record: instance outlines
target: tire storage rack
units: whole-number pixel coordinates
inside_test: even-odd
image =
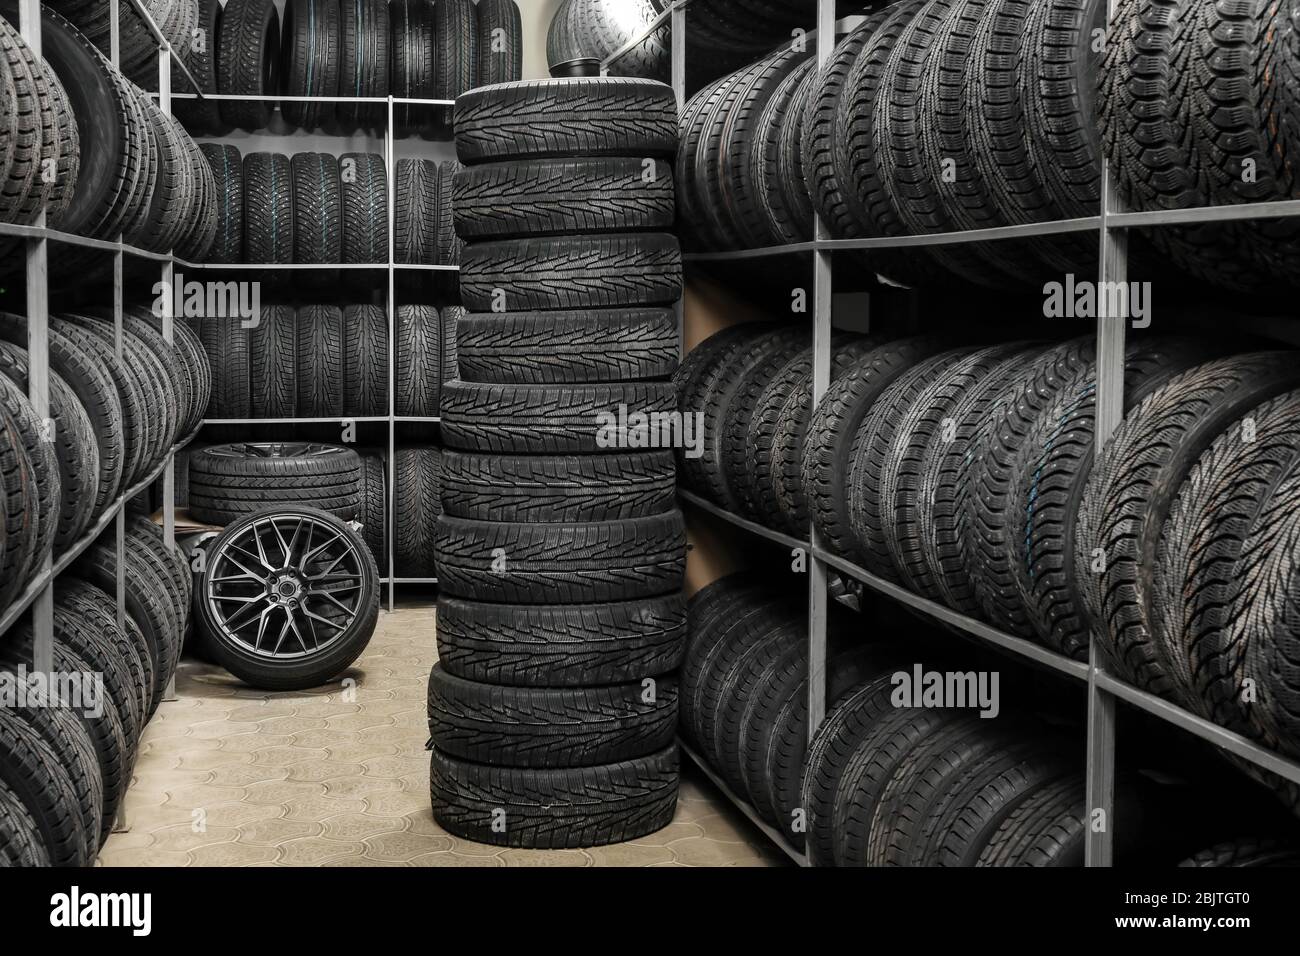
[[[4,636],[31,611],[33,673],[51,674],[55,669],[55,579],[96,543],[112,524],[114,531],[116,624],[125,631],[127,612],[126,575],[127,505],[159,483],[165,546],[175,549],[174,466],[177,452],[188,446],[198,433],[198,428],[176,442],[149,473],[119,494],[77,540],[58,553],[47,555],[24,589],[6,607],[0,608],[0,637]],[[49,267],[50,246],[75,246],[111,257],[113,281],[113,335],[115,356],[121,361],[124,347],[123,314],[123,261],[128,257],[158,264],[163,282],[170,283],[177,259],[168,254],[149,251],[118,241],[94,239],[45,227],[45,211],[31,226],[0,223],[0,234],[21,240],[14,253],[25,257],[25,314],[27,319],[28,399],[41,420],[50,422],[50,344]],[[170,114],[170,86],[172,63],[192,82],[188,69],[172,52],[170,45],[140,0],[106,0],[112,25],[110,62],[116,67],[120,61],[118,26],[120,2],[129,2],[158,43],[159,109]],[[18,0],[18,32],[37,58],[42,55],[40,0]],[[174,319],[168,304],[160,319],[165,342],[174,343]],[[164,700],[175,696],[170,684],[162,694]],[[117,827],[124,827],[123,811],[119,811]]]
[[[398,414],[402,404],[398,390],[399,305],[404,280],[416,283],[422,278],[445,279],[454,289],[460,265],[399,261],[396,223],[399,215],[397,139],[418,135],[405,129],[412,114],[444,117],[443,131],[427,138],[450,144],[450,115],[455,99],[396,96],[355,96],[216,93],[176,93],[178,99],[211,102],[213,111],[224,101],[253,104],[264,117],[279,104],[292,104],[300,113],[347,108],[357,115],[368,114],[372,122],[357,134],[371,141],[381,139],[387,194],[386,248],[376,260],[356,262],[175,262],[207,277],[234,278],[285,272],[298,276],[315,273],[320,279],[322,300],[351,275],[357,287],[369,286],[384,295],[387,343],[386,396],[387,415],[344,414],[337,417],[283,417],[208,417],[203,421],[203,428],[302,430],[334,425],[342,429],[386,429],[385,505],[384,554],[376,554],[381,584],[386,586],[386,609],[393,610],[397,585],[436,586],[437,576],[400,575],[401,556],[397,545],[399,469],[398,452],[413,439],[402,440],[412,429],[421,432],[413,446],[442,448],[440,441],[425,434],[441,425],[440,415]],[[266,150],[265,141],[280,140],[286,144],[279,152],[293,155],[293,128],[283,135],[260,124],[236,126],[264,142],[255,149]],[[198,142],[217,144],[229,143],[228,134],[202,129],[190,130]],[[375,446],[367,437],[347,446],[362,451]],[[321,124],[305,122],[292,124],[310,132]],[[331,138],[338,132],[320,128],[313,134]],[[282,436],[296,441],[304,437],[294,434]],[[268,440],[254,433],[253,440]],[[452,305],[439,305],[438,313]],[[336,152],[331,144],[324,153]],[[222,441],[245,440],[226,437]]]
[[[808,571],[807,725],[810,742],[826,716],[828,603],[846,589],[832,585],[832,578],[857,582],[976,641],[1087,688],[1085,807],[1113,821],[1115,805],[1117,702],[1122,701],[1261,770],[1272,772],[1291,784],[1300,784],[1300,763],[1114,676],[1106,670],[1104,653],[1092,636],[1087,661],[1077,660],[969,617],[874,574],[830,551],[812,526],[806,539],[779,532],[735,514],[689,491],[678,489],[681,500],[736,527],[805,555]],[[754,260],[783,256],[811,256],[813,284],[808,306],[812,319],[812,407],[816,409],[831,383],[832,307],[835,253],[945,246],[1067,235],[1096,236],[1099,244],[1098,283],[1127,283],[1129,230],[1300,217],[1300,200],[1284,200],[1182,209],[1132,212],[1123,209],[1103,156],[1101,205],[1097,216],[964,231],[881,238],[833,239],[818,215],[810,241],[732,251],[683,253],[684,264]],[[1097,386],[1094,448],[1099,453],[1124,418],[1127,317],[1106,315],[1103,306],[1096,320]],[[604,73],[668,21],[671,31],[671,82],[681,109],[686,101],[686,50],[690,0],[672,0],[641,32],[601,62]],[[835,0],[816,0],[816,20],[807,36],[816,43],[814,66],[820,68],[830,61],[838,38],[858,26],[863,17],[838,18]],[[810,865],[807,856],[795,850],[743,800],[737,797],[699,754],[683,743],[680,749],[785,853],[800,865]],[[1111,866],[1113,861],[1113,827],[1087,829],[1085,866]],[[1276,338],[1278,330],[1262,322],[1253,332]],[[1114,15],[1118,0],[1107,0],[1107,17]]]

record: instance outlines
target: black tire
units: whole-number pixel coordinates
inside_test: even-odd
[[[478,26],[476,9],[473,0],[438,0],[434,8],[433,34],[435,47],[434,99],[454,100],[476,85],[478,73]],[[439,123],[445,126],[452,124],[453,107],[439,107],[436,111]]]
[[[469,313],[457,325],[457,347],[459,370],[463,380],[484,383],[542,385],[564,383],[632,381],[668,378],[677,367],[678,335],[676,316],[669,309],[633,309],[588,310],[577,312]]]
[[[340,8],[338,0],[285,0],[281,39],[280,92],[289,97],[317,97],[338,95],[341,59],[340,38]],[[335,103],[286,100],[280,105],[285,122],[308,132],[333,124]]]
[[[395,414],[399,416],[432,417],[439,415],[442,402],[442,323],[437,309],[433,306],[417,305],[398,305],[396,318],[395,381]]]
[[[978,858],[976,866],[1048,866],[1075,867],[1083,865],[1084,845],[1087,833],[1087,811],[1083,802],[1084,780],[1076,775],[1071,775],[1040,787],[1031,793],[1014,808],[991,837]]]
[[[896,710],[874,724],[860,742],[847,763],[840,780],[833,806],[834,861],[837,866],[864,867],[868,864],[870,829],[886,788],[893,777],[908,766],[912,753],[929,737],[963,717],[960,712],[943,709],[904,708]]]
[[[808,190],[819,213],[831,234],[838,238],[848,238],[858,234],[867,213],[861,207],[851,211],[849,204],[859,202],[851,184],[840,182],[834,157],[843,133],[839,116],[839,103],[846,93],[845,82],[866,43],[885,20],[892,15],[892,8],[887,7],[870,15],[867,20],[837,44],[831,59],[814,77],[802,120],[802,134],[799,146]]]
[[[497,238],[671,229],[674,221],[674,185],[671,166],[667,161],[629,157],[556,158],[463,167],[454,177],[451,197],[457,235],[465,239]]]
[[[626,77],[603,77],[520,81],[474,90],[460,98],[456,105],[455,123],[457,156],[465,164],[503,160],[581,155],[671,156],[677,147],[677,107],[671,88],[659,82]]]
[[[190,513],[198,520],[220,525],[231,524],[246,515],[270,507],[282,508],[312,506],[348,521],[355,519],[360,509],[363,470],[360,456],[353,450],[339,446],[300,442],[283,444],[262,442],[209,446],[191,453],[189,475]]]
[[[438,164],[438,216],[435,234],[435,251],[436,265],[455,265],[460,264],[464,243],[457,234],[454,224],[452,189],[455,177],[462,167],[454,160]]]
[[[1211,204],[1198,153],[1191,148],[1193,122],[1188,115],[1189,86],[1196,74],[1189,61],[1195,47],[1194,28],[1199,4],[1186,0],[1122,0],[1107,32],[1098,98],[1102,143],[1119,196],[1126,209],[1180,209]],[[1188,272],[1223,287],[1242,289],[1258,287],[1266,273],[1251,266],[1247,224],[1217,223],[1147,231],[1155,247]]]
[[[290,165],[293,211],[293,263],[318,264],[338,263],[343,261],[342,236],[343,232],[342,205],[338,160],[331,154],[304,152],[292,155]],[[331,270],[310,273],[312,286],[328,285],[331,279],[338,275]]]
[[[555,771],[490,767],[453,759],[435,749],[431,755],[431,796],[434,818],[449,833],[481,843],[542,849],[556,849],[602,845],[631,840],[668,826],[675,810],[678,784],[678,754],[675,744],[656,754],[619,763]]]
[[[295,241],[294,206],[290,160],[283,154],[257,152],[244,156],[243,175],[243,191],[244,253],[246,261],[254,263],[286,263],[294,261]]]
[[[1250,409],[1300,384],[1288,352],[1247,354],[1208,362],[1175,378],[1130,411],[1090,475],[1079,509],[1073,589],[1076,601],[1089,626],[1100,634],[1112,666],[1135,686],[1159,692],[1167,687],[1157,669],[1158,649],[1153,645],[1156,594],[1153,579],[1165,522],[1177,492],[1196,461],[1212,442]],[[1092,571],[1099,553],[1105,558],[1102,573]]]
[[[591,456],[546,456],[536,455],[494,456],[448,452],[444,459],[442,498],[445,512],[452,517],[511,522],[559,522],[621,520],[665,513],[676,507],[674,462],[669,451]]]
[[[79,31],[52,10],[42,8],[42,54],[56,73],[66,94],[77,126],[79,150],[86,161],[78,168],[76,188],[66,209],[49,223],[62,230],[83,235],[108,237],[121,227],[132,187],[139,179],[147,131],[135,122],[139,118],[127,83]],[[17,91],[17,121],[14,158],[9,166],[0,207],[5,221],[11,221],[31,185],[39,176],[43,135],[40,91],[47,83],[36,59],[24,60],[32,54],[7,21],[3,29],[9,40],[5,50]]]
[[[250,367],[250,416],[258,418],[296,418],[298,409],[297,361],[298,357],[298,319],[292,306],[263,306],[258,326],[249,329]]]
[[[479,521],[441,516],[437,523],[435,548],[440,588],[448,595],[479,601],[536,604],[602,603],[652,597],[676,591],[682,586],[685,561],[685,527],[680,511],[619,521],[513,524]]]
[[[345,522],[316,508],[275,506],[237,520],[208,545],[208,569],[198,586],[199,626],[207,656],[249,685],[270,690],[293,690],[324,685],[348,669],[366,648],[377,622],[380,590],[375,562],[363,538]],[[259,547],[247,544],[251,535],[259,534],[262,548],[274,555],[279,547],[284,560],[271,562],[278,567],[295,569],[292,574],[267,570],[267,580],[223,586],[222,578],[240,578],[246,549],[259,554]],[[284,618],[276,641],[285,636],[291,617],[301,606],[303,613],[292,629],[300,645],[266,649],[267,637]],[[283,594],[286,583],[291,581],[302,597],[287,607],[273,602],[272,595]],[[310,588],[313,573],[329,577],[327,600]],[[316,533],[302,543],[294,530],[305,519],[315,523]],[[326,622],[331,629],[318,631],[315,622]],[[266,609],[259,625],[260,604]],[[310,629],[311,637],[297,632]],[[236,611],[223,611],[233,603]],[[242,610],[252,605],[253,614]]]
[[[681,665],[687,634],[685,600],[679,593],[641,600],[601,604],[551,605],[514,605],[478,603],[445,596],[439,597],[437,637],[439,662],[448,672],[470,680],[514,686],[561,687],[616,684],[669,673]]]
[[[1070,773],[1070,762],[1059,755],[1059,743],[1055,747],[1056,752],[1046,752],[1054,743],[1049,738],[1018,743],[969,769],[952,782],[947,794],[928,809],[920,831],[913,843],[907,865],[920,866],[972,867],[976,864],[985,847],[1006,818],[1029,794]]]
[[[927,338],[912,338],[885,344],[865,354],[832,385],[811,416],[802,449],[799,487],[807,498],[810,516],[826,539],[828,548],[841,555],[856,555],[861,549],[854,537],[849,512],[849,491],[846,480],[854,435],[875,401],[894,380],[910,366],[939,350],[940,342]],[[778,490],[783,511],[792,517],[798,513],[782,491]]]
[[[49,333],[50,368],[71,388],[90,419],[98,452],[98,469],[93,514],[101,514],[118,494],[122,484],[125,448],[121,403],[115,386],[107,371],[92,352],[88,352],[85,333],[74,336],[75,328],[64,332],[52,328]],[[27,322],[25,318],[0,312],[0,338],[20,348],[27,344]]]
[[[848,692],[831,707],[812,739],[806,756],[800,803],[806,814],[806,851],[812,866],[831,866],[834,860],[833,808],[840,781],[852,756],[860,742],[872,726],[892,712],[891,696],[894,690],[892,675],[885,674],[874,678]]]
[[[428,683],[428,711],[431,742],[440,752],[456,758],[501,767],[559,768],[618,762],[657,753],[674,742],[677,718],[677,689],[672,677],[646,678],[634,682],[596,687],[510,687],[467,680],[449,673],[439,664],[434,665]]]
[[[61,753],[33,726],[24,719],[26,712],[14,708],[0,708],[0,780],[19,800],[29,812],[50,866],[88,866],[93,863],[98,833],[99,810],[95,809],[93,834],[87,832],[82,796],[87,788],[76,777],[71,755]]]
[[[388,188],[384,161],[381,155],[373,153],[345,153],[339,158],[341,186],[342,220],[342,263],[382,263],[387,261],[388,237]],[[371,2],[380,7],[385,6],[378,0],[359,0],[362,4]]]
[[[203,318],[198,331],[212,374],[212,384],[206,417],[217,419],[243,419],[251,416],[251,361],[249,335],[237,318]]]
[[[412,577],[434,577],[437,573],[435,558],[437,520],[441,514],[442,452],[434,448],[406,448],[396,450],[396,479],[393,493],[394,523],[394,562],[397,575]]]
[[[1187,708],[1201,713],[1223,726],[1242,729],[1254,724],[1270,744],[1295,738],[1286,712],[1295,705],[1279,677],[1289,673],[1286,658],[1271,647],[1260,657],[1236,625],[1232,599],[1247,589],[1242,583],[1251,553],[1245,550],[1247,539],[1262,526],[1267,511],[1270,525],[1285,524],[1275,500],[1279,489],[1300,464],[1300,392],[1290,391],[1246,411],[1242,421],[1221,433],[1187,473],[1165,520],[1152,581],[1152,631],[1166,693]],[[1244,703],[1242,688],[1249,677],[1259,689],[1256,703]],[[1246,660],[1265,661],[1267,666],[1246,668]],[[1273,601],[1266,592],[1250,603]]]
[[[55,522],[61,494],[58,464],[51,443],[42,440],[41,424],[23,391],[0,371],[0,491],[0,515],[3,519],[0,536],[0,567],[4,582],[0,587],[0,606],[7,606],[51,550],[56,529]]]
[[[477,50],[478,62],[475,86],[485,86],[518,81],[521,77],[523,60],[521,15],[515,0],[479,0],[477,7]]]
[[[343,311],[338,307],[330,305],[303,305],[297,311],[297,359],[298,411],[303,417],[336,418],[343,415],[344,375]]]
[[[380,574],[387,574],[388,502],[387,464],[381,456],[376,454],[363,455],[363,473],[362,506],[359,518],[362,525],[362,534],[373,555]]]
[[[228,0],[220,17],[217,53],[217,83],[220,94],[264,96],[279,93],[280,25],[273,0]],[[264,129],[269,125],[272,104],[267,101],[235,100],[221,100],[220,112],[227,125],[252,132]]]
[[[813,60],[807,59],[800,63],[781,81],[764,108],[751,143],[746,174],[747,188],[762,219],[755,222],[754,228],[761,229],[761,245],[800,242],[811,232],[812,208],[808,202],[798,145],[803,117],[803,104],[811,84]]]
[[[636,447],[632,441],[653,439],[630,426],[625,437],[618,416],[620,408],[648,415],[671,413],[674,407],[672,386],[668,383],[625,383],[543,386],[487,385],[458,381],[448,383],[442,397],[442,437],[449,446],[471,451],[534,454],[588,454],[606,452],[621,446]]]
[[[56,372],[50,375],[50,414],[55,426],[55,453],[59,472],[58,496],[51,499],[57,506],[53,539],[50,546],[55,553],[63,551],[79,538],[91,519],[96,498],[95,491],[99,470],[98,449],[89,417],[74,393]],[[0,342],[0,370],[25,396],[28,386],[27,351],[6,342]],[[7,527],[19,527],[15,522],[25,523],[33,512],[29,506],[17,511],[18,500],[7,504]],[[34,422],[35,432],[24,434],[25,444],[30,448],[35,443],[48,445],[39,422]],[[33,471],[26,479],[12,470],[5,486],[9,496],[14,494],[20,480],[37,480]],[[15,551],[10,556],[16,571],[31,561]],[[37,548],[36,553],[44,553],[44,531],[39,538],[29,544],[21,553],[28,554],[27,548]],[[17,463],[20,469],[30,468],[34,459],[29,452],[27,463]],[[19,428],[23,428],[22,419],[12,419]]]
[[[204,143],[199,146],[213,173],[216,195],[217,229],[214,240],[206,257],[206,261],[231,263],[243,261],[243,221],[244,209],[242,161],[238,148],[229,144]]]
[[[124,568],[126,580],[127,635],[137,647],[142,668],[148,677],[141,685],[143,712],[147,720],[155,712],[178,661],[182,636],[176,611],[154,566],[147,557],[152,550],[129,537]],[[71,573],[107,594],[116,593],[117,565],[115,548],[102,538],[74,563]]]
[[[387,0],[340,0],[341,63],[339,67],[338,94],[342,96],[365,97],[384,97],[390,93],[390,18]],[[338,126],[345,131],[360,129],[381,130],[387,121],[386,108],[380,104],[338,103],[335,110]],[[347,192],[345,179],[345,208],[347,203]]]
[[[439,168],[437,163],[431,160],[399,158],[396,166],[394,234],[393,244],[395,261],[404,264],[432,265],[437,263],[437,230],[440,214]]]
[[[218,74],[218,61],[220,37],[220,20],[223,10],[221,0],[199,0],[197,29],[201,31],[202,41],[201,49],[195,49],[193,42],[187,44],[184,50],[185,65],[197,82],[200,93],[219,93]],[[232,130],[220,112],[220,101],[195,99],[175,99],[172,104],[173,113],[193,135],[224,136]],[[179,69],[173,64],[172,89],[178,92],[191,93],[195,92]]]
[[[962,347],[929,356],[901,374],[874,401],[854,434],[849,453],[849,465],[845,481],[850,529],[860,563],[870,573],[899,584],[901,578],[887,525],[902,517],[899,503],[892,493],[891,478],[896,478],[900,467],[904,465],[903,452],[897,445],[899,437],[909,435],[902,429],[932,384],[950,369],[966,362],[975,350]]]
[[[375,417],[386,415],[388,404],[388,335],[387,314],[383,307],[371,305],[350,305],[343,308],[343,388],[342,415],[347,416]]]
[[[886,70],[893,50],[912,21],[929,0],[904,0],[888,7],[889,14],[870,35],[845,79],[836,114],[835,177],[840,189],[846,193],[847,212],[856,220],[858,234],[867,237],[899,236],[905,233],[904,225],[888,199],[876,150],[877,133],[876,120],[878,106],[887,94],[889,76]],[[878,271],[902,281],[927,273],[928,261],[909,254],[900,255],[871,253],[868,262]]]
[[[47,867],[51,865],[50,857],[43,842],[37,821],[14,790],[0,782],[0,866],[13,867]]]
[[[434,51],[434,5],[432,0],[394,0],[389,6],[391,44],[390,53],[390,86],[393,97],[423,99],[433,98],[435,74]],[[404,104],[394,106],[394,122],[399,133],[409,134],[429,125],[430,115],[427,109]]]

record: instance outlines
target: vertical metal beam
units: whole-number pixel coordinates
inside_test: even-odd
[[[1097,680],[1104,659],[1095,632],[1090,639],[1087,718],[1086,779],[1087,841],[1085,845],[1085,866],[1111,866],[1113,861],[1116,698],[1098,686]],[[1124,368],[1127,315],[1112,316],[1104,314],[1107,296],[1098,295],[1100,307],[1097,322],[1097,378],[1095,436],[1095,450],[1098,458],[1104,446],[1121,422],[1124,411]],[[1102,184],[1100,204],[1099,279],[1101,283],[1127,281],[1127,231],[1109,226],[1108,215],[1121,211],[1115,184],[1103,159],[1101,172]],[[1118,0],[1108,0],[1108,13],[1113,15]]]
[[[679,116],[684,109],[686,101],[686,9],[684,5],[674,0],[670,15],[671,84],[675,95]],[[685,300],[684,296],[675,303],[675,312],[677,324],[679,357],[685,358]]]
[[[679,114],[684,107],[686,99],[685,93],[686,81],[686,8],[681,4],[674,1],[670,16],[671,68],[671,84],[676,97]]]
[[[385,545],[388,582],[387,595],[387,609],[392,612],[395,601],[395,580],[396,576],[394,540],[395,536],[396,435],[395,388],[396,307],[395,291],[394,230],[396,201],[395,178],[395,137],[393,96],[389,95],[387,105],[387,121],[384,139],[384,154],[387,173],[388,202],[387,283],[388,361],[388,457],[386,466],[385,511],[384,519],[386,527]]]
[[[162,474],[162,504],[164,540],[168,548],[175,550],[175,462],[174,455],[169,448]],[[165,115],[171,115],[171,62],[170,47],[166,44],[160,44],[158,54],[159,109]],[[165,341],[170,344],[174,342],[174,317],[172,307],[174,295],[163,295],[162,333]],[[172,290],[175,278],[175,263],[170,258],[162,265],[162,279],[165,290]],[[171,700],[174,682],[168,686],[168,696]]]
[[[109,0],[110,38],[110,63],[117,69],[120,65],[120,45],[119,0]]]
[[[808,556],[809,590],[808,623],[808,731],[810,740],[825,717],[826,705],[827,613],[829,599],[827,565],[816,556],[822,542],[818,529],[813,525],[809,537],[815,552]],[[832,252],[818,248],[813,254],[813,341],[812,399],[815,408],[829,387],[833,281]],[[819,68],[831,59],[835,38],[835,0],[817,0],[817,64]],[[818,215],[813,223],[815,239],[828,238],[825,226]]]
[[[48,243],[45,238],[27,240],[25,245],[26,263],[26,306],[28,325],[28,396],[34,410],[44,425],[45,440],[54,440],[53,425],[49,409],[49,358]],[[51,580],[32,603],[33,645],[33,671],[49,673],[53,670],[54,643],[53,620],[54,594]],[[38,60],[42,55],[42,42],[39,0],[18,0],[19,30],[25,42]],[[51,558],[47,554],[37,572],[48,575],[52,565]],[[45,214],[42,209],[34,225],[45,227]]]

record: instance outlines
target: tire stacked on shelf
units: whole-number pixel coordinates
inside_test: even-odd
[[[9,19],[0,24],[6,69],[13,82],[16,109],[11,116],[13,151],[5,162],[0,220],[29,224],[44,209],[48,226],[75,234],[107,240],[121,239],[133,246],[195,258],[205,257],[216,231],[216,187],[210,167],[188,134],[174,121],[163,115],[144,91],[120,74],[83,34],[53,10],[42,7],[43,65],[23,42]],[[105,273],[109,262],[99,251],[68,247],[50,262],[52,273],[62,276]]]
[[[364,476],[363,462],[358,452],[342,446],[308,442],[247,442],[210,446],[194,451],[189,457],[189,510],[194,519],[224,527],[250,514],[283,506],[312,507],[349,521],[361,514]]]
[[[129,489],[146,479],[179,441],[197,426],[196,408],[207,401],[209,372],[206,361],[182,332],[174,345],[166,342],[159,327],[129,312],[123,318],[122,355],[115,354],[113,319],[95,315],[50,317],[50,425],[40,422],[26,397],[28,388],[27,323],[22,317],[0,313],[0,428],[4,475],[3,493],[5,536],[0,551],[0,607],[6,606],[38,572],[46,555],[64,553]]]
[[[692,597],[689,607],[689,638],[680,681],[681,735],[718,774],[731,791],[777,831],[792,850],[806,852],[810,863],[820,866],[1081,866],[1085,831],[1083,775],[1063,756],[1066,742],[1021,715],[1001,713],[986,721],[973,709],[910,706],[899,698],[899,673],[910,678],[917,665],[967,668],[970,664],[939,651],[944,645],[909,622],[905,639],[890,639],[888,617],[877,617],[874,639],[855,627],[832,631],[828,651],[827,716],[809,743],[807,729],[807,628],[799,597],[745,571],[717,580]]]
[[[683,650],[685,531],[675,503],[673,456],[653,447],[627,416],[669,412],[677,333],[668,307],[681,293],[681,265],[672,225],[671,155],[675,145],[676,108],[670,89],[655,82],[624,79],[573,79],[499,84],[458,98],[455,122],[461,169],[452,188],[457,232],[464,241],[460,281],[467,313],[458,334],[461,379],[446,386],[442,402],[444,472],[435,546],[439,584],[438,635],[440,661],[430,676],[431,794],[435,819],[450,832],[487,843],[542,848],[588,846],[629,839],[667,825],[675,809],[678,774],[675,669]]]
[[[120,6],[118,16],[120,67],[122,74],[148,90],[157,90],[159,45],[149,27],[134,5],[128,2]],[[206,11],[200,0],[145,0],[142,4],[159,30],[191,70],[195,70],[194,31],[206,26],[201,18]],[[88,0],[54,0],[49,6],[71,21],[107,58],[110,54],[112,22],[107,5]],[[178,79],[183,75],[173,68],[173,76]],[[181,90],[186,88],[177,84],[174,89]]]
[[[27,682],[25,703],[0,709],[0,844],[5,848],[0,858],[18,852],[20,865],[90,866],[108,837],[129,783],[142,733],[174,673],[189,613],[190,568],[177,551],[164,545],[161,528],[139,514],[127,518],[123,572],[126,582],[126,626],[118,626],[116,608],[117,562],[112,530],[99,537],[54,584],[54,666],[62,678],[56,687],[31,678],[35,634],[30,620],[21,620],[8,635],[0,659],[5,683]]]
[[[243,320],[207,317],[188,320],[187,337],[198,338],[211,363],[213,383],[207,419],[349,419],[386,418],[389,405],[389,318],[384,307],[365,304],[339,307],[316,304],[312,306],[263,306],[253,328],[244,328]],[[396,415],[437,418],[443,383],[456,376],[455,322],[459,307],[399,306],[395,317],[396,329],[394,394]]]

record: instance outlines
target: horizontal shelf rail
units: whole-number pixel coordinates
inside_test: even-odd
[[[713,514],[751,533],[794,549],[810,552],[811,548],[808,542],[779,531],[771,529],[759,523],[735,514],[692,492],[678,488],[678,497],[696,507]]]
[[[1087,681],[1087,663],[1068,658],[1032,642],[1003,632],[983,622],[959,613],[944,605],[918,595],[875,575],[846,559],[819,548],[811,548],[808,543],[735,514],[691,492],[678,489],[678,494],[682,499],[751,533],[788,546],[809,551],[828,566],[878,592],[1015,655],[1048,667],[1080,681]]]
[[[219,418],[203,419],[202,426],[219,425],[254,425],[277,424],[285,425],[304,424],[341,424],[346,422],[369,423],[386,423],[390,421],[389,416],[336,416],[338,417],[266,418]]]
[[[386,105],[391,98],[384,96],[294,95],[266,94],[251,95],[208,93],[172,93],[172,99],[200,99],[219,102],[226,101],[275,103],[282,102],[363,104]],[[455,100],[405,97],[391,97],[392,102],[397,105],[434,106],[455,106]]]
[[[78,540],[54,558],[50,568],[34,577],[17,598],[0,615],[0,635],[4,634],[30,606],[43,590],[105,532],[121,510],[135,497],[154,483],[173,460],[175,453],[190,443],[197,434],[197,430],[172,447],[167,455],[142,479],[128,488],[114,500]]]
[[[1300,784],[1300,763],[1265,747],[1250,739],[1184,709],[1175,704],[1132,686],[1103,670],[1099,670],[1096,676],[1096,683],[1108,693],[1216,746],[1295,783]]]
[[[680,751],[688,757],[724,795],[733,804],[783,852],[793,861],[801,867],[811,866],[808,857],[789,846],[776,829],[760,817],[750,804],[733,793],[722,779],[704,759],[687,744],[679,739],[678,744]]]

